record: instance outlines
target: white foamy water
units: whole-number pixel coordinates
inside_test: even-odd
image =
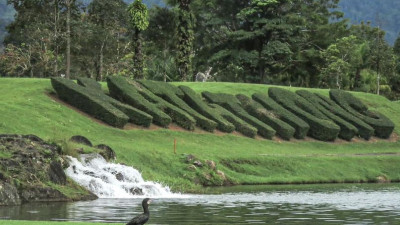
[[[172,193],[169,188],[153,181],[145,181],[142,177],[139,171],[131,167],[119,164],[107,162],[103,157],[97,154],[80,155],[80,160],[69,156],[70,162],[70,166],[65,171],[67,175],[76,182],[89,190],[95,194],[100,198],[143,198],[143,196],[157,198],[175,198],[183,195]]]

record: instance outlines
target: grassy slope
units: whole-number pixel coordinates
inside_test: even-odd
[[[395,181],[400,181],[400,156],[388,155],[375,156],[371,155],[358,156],[354,154],[400,153],[399,143],[377,141],[350,143],[346,142],[334,143],[326,143],[314,141],[297,141],[287,142],[253,139],[232,135],[216,135],[203,132],[199,133],[175,131],[166,129],[150,130],[133,129],[129,130],[122,130],[100,124],[85,116],[51,99],[46,93],[52,91],[50,80],[30,79],[14,79],[2,78],[0,82],[0,133],[35,134],[47,140],[57,140],[70,137],[77,134],[86,136],[95,144],[105,143],[111,146],[117,153],[118,161],[133,166],[141,171],[145,179],[160,181],[171,186],[176,190],[191,191],[200,189],[184,178],[194,173],[184,169],[188,166],[182,162],[182,153],[193,154],[203,160],[210,159],[217,162],[217,167],[239,183],[293,183],[373,181],[379,176],[385,176]],[[241,93],[248,95],[257,92],[266,92],[268,86],[260,85],[220,83],[184,83],[197,91],[207,90],[212,92]],[[393,103],[382,97],[368,94],[356,93],[358,97],[367,103],[371,108],[376,109],[391,118],[396,125],[395,132],[400,134],[400,102]],[[173,154],[173,139],[177,140],[177,155]],[[327,90],[320,90],[313,90],[327,95]]]

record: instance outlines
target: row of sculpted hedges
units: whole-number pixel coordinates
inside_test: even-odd
[[[99,83],[92,79],[88,78],[78,78],[77,83],[82,86],[86,87],[87,93],[88,91],[91,95],[96,97],[106,102],[108,102],[115,107],[124,113],[129,117],[129,121],[135,124],[140,125],[145,127],[149,127],[153,121],[153,117],[150,115],[144,112],[129,105],[123,103],[107,95],[102,91],[101,86]]]
[[[388,138],[394,130],[394,125],[392,121],[382,114],[377,112],[369,111],[367,107],[358,99],[349,93],[344,91],[338,90],[330,90],[330,96],[332,99],[334,101],[347,111],[353,115],[359,118],[371,126],[375,131],[375,136],[382,138]]]
[[[285,122],[291,126],[295,129],[294,137],[298,139],[304,139],[307,134],[310,127],[306,122],[287,110],[276,102],[266,94],[260,93],[256,93],[252,95],[253,99],[258,102],[266,109],[272,112],[281,120]]]
[[[253,138],[258,134],[265,138],[270,139],[277,135],[286,140],[294,138],[302,139],[307,135],[321,141],[332,141],[339,137],[346,140],[350,140],[357,135],[368,140],[373,135],[383,138],[388,138],[393,131],[394,125],[389,119],[380,113],[369,111],[363,103],[348,92],[337,90],[330,90],[330,98],[304,90],[299,90],[295,93],[281,88],[272,87],[268,89],[268,93],[255,93],[250,97],[240,94],[235,96],[231,94],[204,92],[200,95],[187,86],[175,86],[168,83],[142,80],[136,81],[121,77],[109,77],[107,81],[110,96],[104,93],[100,84],[93,80],[86,78],[78,78],[78,84],[72,81],[60,78],[52,78],[52,84],[60,98],[91,115],[113,126],[121,128],[129,121],[135,124],[147,127],[152,123],[166,128],[172,122],[188,130],[193,130],[197,126],[212,133],[216,129],[228,133],[236,131]]]
[[[286,140],[290,140],[293,136],[295,132],[295,130],[293,127],[281,120],[279,118],[273,111],[270,111],[265,108],[259,103],[244,95],[240,94],[236,96],[248,113],[253,116],[257,118],[274,129],[276,130],[277,135]]]
[[[156,95],[168,102],[183,110],[190,115],[196,120],[196,125],[200,127],[209,132],[213,132],[217,126],[217,123],[205,117],[192,108],[187,104],[185,102],[182,98],[184,95],[182,91],[177,87],[167,83],[163,82],[147,81],[142,80],[140,83]]]
[[[95,97],[89,93],[85,87],[81,86],[70,80],[61,78],[51,78],[52,85],[60,99],[61,99],[94,117],[103,121],[113,126],[121,128],[129,121],[129,117],[106,101]]]
[[[275,135],[276,131],[272,128],[266,124],[254,117],[250,115],[245,111],[241,105],[239,100],[233,95],[228,94],[218,93],[203,92],[202,94],[208,101],[212,103],[217,104],[229,110],[233,113],[240,118],[253,126],[258,130],[258,134],[264,138],[271,139]]]
[[[327,119],[323,114],[314,107],[308,101],[292,92],[284,89],[278,88],[270,88],[268,91],[270,97],[287,109],[302,119],[310,125],[308,135],[319,140],[326,141],[332,141],[337,138],[338,134],[340,130],[340,127],[331,121]]]

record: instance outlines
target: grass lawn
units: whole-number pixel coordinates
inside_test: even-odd
[[[213,134],[200,130],[188,132],[182,130],[157,128],[145,129],[129,126],[122,130],[105,125],[55,100],[48,94],[53,91],[49,79],[22,79],[0,78],[0,133],[34,134],[46,140],[55,141],[67,139],[73,135],[82,135],[87,137],[95,144],[107,144],[116,151],[117,161],[134,167],[141,171],[145,179],[159,181],[170,186],[175,191],[190,191],[201,192],[201,186],[196,185],[189,179],[196,173],[187,169],[188,165],[183,162],[184,154],[193,154],[201,160],[214,160],[217,164],[217,168],[222,171],[233,181],[238,184],[297,183],[346,182],[375,182],[378,177],[400,182],[400,150],[396,135],[400,133],[400,102],[391,102],[384,97],[363,93],[353,93],[370,107],[388,116],[396,124],[395,133],[391,141],[375,139],[368,141],[356,139],[350,142],[340,140],[327,143],[310,139],[286,141],[278,140],[252,139],[232,134]],[[198,92],[205,91],[250,95],[257,92],[267,92],[268,85],[221,83],[175,83],[175,85],[186,85]],[[308,89],[327,95],[329,90],[315,89]],[[177,154],[174,154],[174,139],[177,139]],[[293,91],[297,88],[287,88]]]

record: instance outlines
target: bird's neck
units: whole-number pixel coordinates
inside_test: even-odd
[[[148,207],[143,207],[144,211],[144,214],[149,214],[149,210]]]

